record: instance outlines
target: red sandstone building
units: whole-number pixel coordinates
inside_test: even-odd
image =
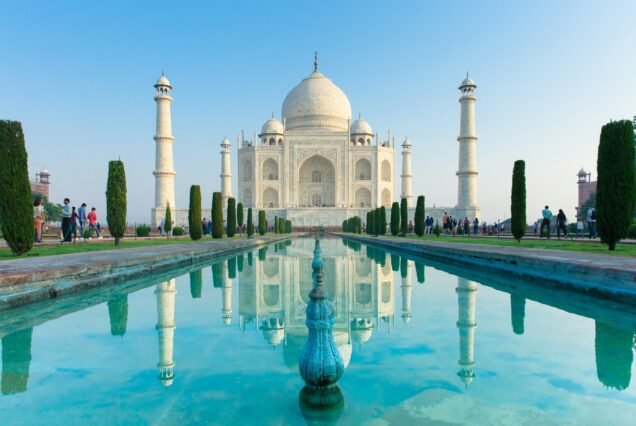
[[[35,180],[30,180],[31,192],[36,193],[42,194],[49,201],[50,176],[49,172],[45,169],[44,169],[35,175]]]

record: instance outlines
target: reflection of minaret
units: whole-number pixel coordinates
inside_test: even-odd
[[[232,282],[227,273],[227,269],[224,264],[224,269],[222,291],[222,317],[224,325],[230,325],[232,317]]]
[[[405,269],[405,273],[402,274],[401,282],[402,298],[402,314],[401,316],[405,324],[409,323],[411,319],[411,308],[412,278],[412,274],[411,263],[406,259]]]
[[[459,330],[460,344],[460,355],[459,364],[462,368],[457,374],[466,385],[471,383],[475,376],[473,371],[474,361],[474,334],[476,325],[475,316],[477,286],[475,282],[468,280],[464,278],[458,277],[458,284],[456,291],[458,298],[458,317],[457,326]]]
[[[28,382],[31,357],[32,328],[28,328],[2,337],[2,369],[1,388],[2,394],[6,395],[18,393],[26,391]]]
[[[128,304],[127,295],[122,296],[116,296],[107,303],[110,321],[111,335],[116,336],[125,336],[127,324]]]
[[[512,294],[510,295],[511,311],[511,320],[512,324],[513,332],[518,335],[522,335],[524,332],[525,306],[526,299],[522,296]]]
[[[156,328],[158,332],[159,354],[159,360],[158,365],[160,373],[159,378],[164,386],[168,386],[172,385],[174,377],[174,369],[175,363],[173,359],[173,351],[174,331],[176,327],[174,320],[175,311],[174,313],[176,290],[176,283],[175,278],[171,280],[159,283],[157,286],[155,293],[157,297],[157,308],[158,322]]]

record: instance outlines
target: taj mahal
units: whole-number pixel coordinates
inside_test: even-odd
[[[224,207],[231,196],[246,207],[265,211],[270,222],[275,216],[290,219],[295,226],[340,225],[344,219],[357,215],[364,218],[367,211],[385,205],[389,216],[391,204],[405,197],[413,217],[416,202],[412,189],[413,174],[412,159],[413,143],[407,138],[398,145],[390,130],[382,138],[362,116],[352,121],[351,105],[344,91],[319,71],[317,55],[313,71],[289,92],[283,102],[280,121],[274,115],[262,125],[261,133],[246,138],[244,130],[236,140],[238,172],[236,186],[238,194],[233,196],[231,167],[232,143],[225,138],[221,144],[221,189]],[[481,218],[477,200],[477,161],[474,105],[476,84],[467,75],[459,87],[461,108],[457,174],[458,183],[457,204],[453,207],[426,207],[426,214],[439,220],[445,211],[455,217]],[[173,165],[173,141],[171,119],[172,85],[163,74],[155,85],[157,109],[156,124],[155,205],[151,212],[151,223],[155,227],[165,215],[166,205],[170,205],[177,225],[187,225],[187,209],[175,208],[175,171]],[[401,149],[402,163],[399,192],[396,191],[396,153]],[[210,217],[210,209],[203,209],[203,216]]]

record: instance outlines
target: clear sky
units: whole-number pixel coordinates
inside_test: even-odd
[[[468,70],[478,86],[476,112],[478,138],[479,200],[484,221],[508,218],[513,161],[526,160],[529,222],[538,215],[544,204],[563,209],[572,218],[577,200],[576,174],[582,165],[596,178],[596,154],[601,125],[612,119],[631,119],[636,113],[636,1],[543,1],[519,2],[435,1],[394,2],[370,1],[230,2],[57,2],[2,1],[0,83],[0,118],[20,120],[25,130],[31,176],[45,166],[52,174],[52,199],[58,201],[68,195],[78,206],[83,200],[104,212],[108,160],[121,158],[127,166],[129,221],[147,222],[154,199],[154,84],[164,69],[173,86],[173,133],[178,207],[187,207],[190,184],[201,184],[205,205],[210,205],[211,193],[220,189],[220,142],[226,135],[234,145],[233,172],[236,176],[236,137],[243,128],[251,136],[274,112],[278,118],[284,96],[312,70],[313,50],[319,50],[320,70],[345,91],[351,101],[354,117],[360,112],[380,135],[392,129],[400,142],[406,135],[414,142],[414,193],[426,195],[427,205],[455,206],[459,119],[458,86]],[[399,190],[401,155],[396,155],[396,194]]]

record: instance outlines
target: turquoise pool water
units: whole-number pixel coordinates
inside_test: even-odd
[[[547,424],[636,424],[636,392],[631,376],[636,327],[636,318],[631,307],[608,303],[474,270],[462,270],[425,260],[416,261],[375,248],[336,239],[324,239],[325,283],[338,312],[334,337],[347,367],[339,383],[345,404],[323,413],[300,410],[299,393],[303,386],[296,364],[305,340],[304,309],[311,286],[312,239],[299,239],[287,244],[276,244],[164,280],[117,284],[112,288],[0,314],[2,361],[0,425],[150,424],[277,425],[317,423],[351,425],[480,424],[540,425]]]

